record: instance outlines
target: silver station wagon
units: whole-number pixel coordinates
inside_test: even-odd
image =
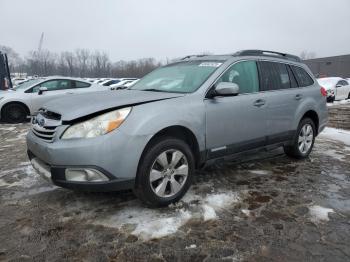
[[[318,83],[308,68],[295,56],[276,52],[256,50],[246,50],[230,55],[188,56],[181,60],[159,68],[147,75],[129,89],[119,91],[74,95],[47,103],[32,120],[32,127],[27,136],[28,154],[34,168],[42,175],[58,186],[72,189],[92,191],[110,191],[132,189],[143,202],[150,206],[164,206],[177,201],[186,193],[190,186],[196,170],[211,162],[249,152],[282,147],[287,155],[299,159],[308,157],[313,147],[315,137],[325,128],[327,121],[326,92]]]

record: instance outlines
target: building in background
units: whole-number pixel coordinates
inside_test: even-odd
[[[321,77],[325,76],[330,77],[335,77],[350,78],[350,55],[341,55],[343,56],[324,57],[326,58],[309,59],[304,61],[309,67],[316,77]]]

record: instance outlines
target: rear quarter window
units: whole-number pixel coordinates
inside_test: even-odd
[[[91,84],[83,82],[77,81],[75,81],[75,88],[86,88],[91,86]]]
[[[313,85],[314,83],[313,79],[310,76],[303,68],[297,66],[293,66],[292,64],[291,68],[296,79],[299,87],[305,87]]]

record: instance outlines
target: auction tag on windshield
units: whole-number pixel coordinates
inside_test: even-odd
[[[199,66],[204,67],[218,67],[222,65],[222,63],[214,62],[204,62],[200,64],[199,65]]]

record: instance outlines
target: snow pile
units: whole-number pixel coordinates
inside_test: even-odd
[[[309,212],[311,221],[315,223],[327,221],[329,221],[328,213],[334,213],[334,210],[329,208],[326,208],[316,205],[309,207]]]
[[[328,139],[335,140],[339,141],[349,146],[350,146],[350,131],[339,129],[327,127],[320,133],[319,137]]]
[[[138,201],[132,201],[126,206],[114,214],[107,215],[102,218],[94,218],[91,222],[92,224],[121,229],[128,229],[130,233],[139,237],[144,240],[163,237],[176,232],[192,218],[203,218],[204,221],[216,219],[218,218],[217,212],[240,200],[237,193],[231,192],[213,193],[207,194],[204,198],[190,191],[183,199],[182,201],[175,205],[171,205],[168,209],[151,209],[138,205]]]

